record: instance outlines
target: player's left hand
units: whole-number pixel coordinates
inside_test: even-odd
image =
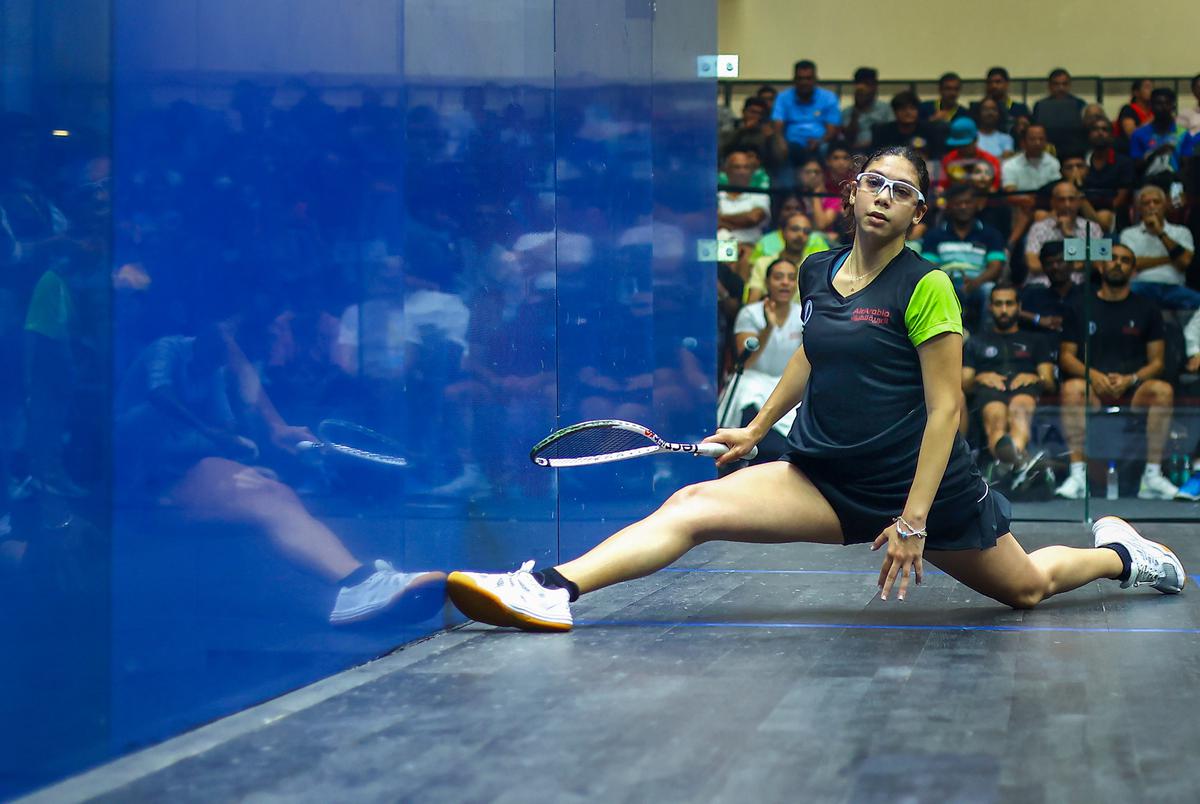
[[[307,427],[299,426],[283,425],[274,429],[271,434],[271,441],[278,448],[288,453],[295,454],[299,452],[298,444],[303,441],[315,442],[319,440]]]
[[[886,601],[898,576],[900,580],[898,599],[902,601],[906,598],[910,577],[915,576],[916,585],[920,585],[923,580],[923,562],[922,557],[925,544],[925,538],[912,537],[901,540],[895,523],[882,530],[871,546],[872,551],[876,551],[887,545],[887,552],[882,565],[878,581],[881,599]]]

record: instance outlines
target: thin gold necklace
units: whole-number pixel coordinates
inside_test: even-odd
[[[871,278],[882,270],[888,265],[885,263],[869,272],[858,276],[853,276],[849,277],[850,281],[849,292],[853,293],[860,289],[859,283]]]

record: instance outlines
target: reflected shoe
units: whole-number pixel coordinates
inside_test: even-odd
[[[459,610],[468,617],[481,623],[532,631],[570,631],[573,624],[569,603],[569,592],[565,589],[546,589],[530,573],[535,563],[531,560],[524,563],[518,571],[510,573],[480,573],[456,571],[449,575],[447,582],[449,596]]]
[[[1045,455],[1044,451],[1040,451],[1032,456],[1027,457],[1016,466],[1012,478],[1012,486],[1015,488],[1022,487],[1028,479],[1040,469],[1043,468],[1044,457]]]
[[[1074,500],[1082,500],[1088,495],[1088,486],[1085,474],[1079,474],[1072,472],[1062,484],[1055,491],[1056,496]]]
[[[456,477],[430,490],[430,494],[437,496],[454,496],[465,495],[469,497],[482,496],[482,492],[490,491],[490,484],[479,466],[475,464],[469,463],[464,465],[462,473]]]
[[[1194,474],[1181,486],[1176,494],[1174,499],[1184,501],[1200,501],[1200,474]]]
[[[364,581],[353,586],[340,588],[328,622],[333,625],[346,625],[365,621],[388,611],[405,599],[423,592],[433,592],[432,586],[442,581],[443,575],[435,572],[417,573],[399,573],[388,561],[376,560],[374,564],[376,571]]]
[[[1122,588],[1150,585],[1164,594],[1178,594],[1186,584],[1186,575],[1181,563],[1172,551],[1164,545],[1145,539],[1127,522],[1115,516],[1105,516],[1093,523],[1094,544],[1097,548],[1116,543],[1125,547],[1131,558],[1131,576],[1120,584]]]
[[[1180,489],[1172,483],[1162,473],[1154,474],[1144,473],[1141,479],[1138,494],[1138,499],[1147,500],[1174,500]]]
[[[1020,460],[1014,443],[1010,435],[1004,435],[996,443],[992,451],[996,459],[1008,465],[1015,465]]]

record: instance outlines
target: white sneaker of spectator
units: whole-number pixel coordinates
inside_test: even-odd
[[[1162,473],[1159,465],[1147,463],[1140,482],[1138,498],[1145,500],[1174,500],[1180,489],[1172,483]]]

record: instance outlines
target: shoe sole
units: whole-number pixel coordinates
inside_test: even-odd
[[[1154,588],[1164,594],[1178,594],[1186,587],[1187,581],[1187,576],[1186,572],[1182,567],[1182,563],[1174,552],[1169,547],[1164,544],[1147,539],[1143,536],[1129,523],[1119,517],[1111,516],[1105,516],[1095,522],[1093,526],[1093,534],[1100,523],[1106,520],[1113,520],[1122,524],[1128,528],[1140,539],[1161,549],[1173,557],[1179,565],[1181,572],[1179,573],[1181,581],[1179,590],[1175,591],[1166,591]]]
[[[376,618],[390,611],[396,607],[403,601],[411,600],[418,597],[423,593],[443,582],[444,576],[439,572],[430,572],[419,576],[381,607],[355,611],[347,613],[336,619],[331,616],[329,620],[330,624],[336,626],[352,625]],[[425,619],[433,614],[441,605],[435,607],[432,600],[428,607],[421,607],[430,609],[427,616],[418,619]]]
[[[516,610],[502,602],[495,594],[479,585],[467,573],[453,572],[447,578],[447,591],[452,601],[462,614],[473,620],[483,623],[503,627],[511,627],[531,631],[565,632],[572,630],[572,624],[545,620]]]

